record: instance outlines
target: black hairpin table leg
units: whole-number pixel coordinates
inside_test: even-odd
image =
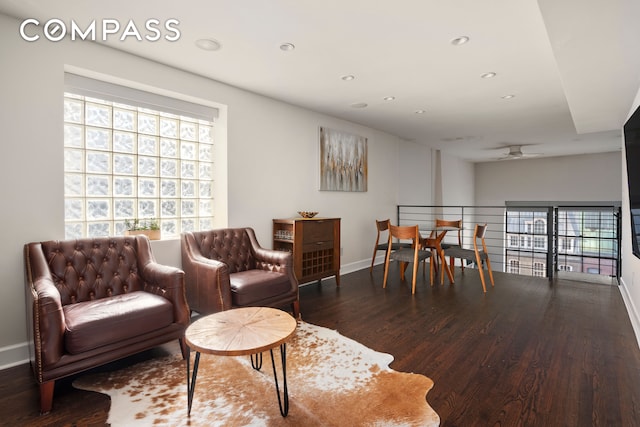
[[[198,350],[196,353],[192,375],[190,377],[189,367],[190,369],[190,351],[188,348],[187,353],[186,361],[187,365],[187,375],[188,397],[188,416],[190,416],[190,412],[191,410],[193,397],[195,389],[198,369],[200,356],[200,352]]]
[[[288,414],[289,406],[288,391],[286,375],[286,343],[282,343],[280,346],[281,361],[283,376],[283,396],[281,397],[278,381],[276,369],[273,352],[273,349],[270,349],[270,353],[272,364],[277,397],[281,415],[285,418]]]
[[[252,367],[255,371],[256,370],[260,371],[263,361],[263,353],[259,353],[254,355],[250,355]],[[254,358],[255,355],[255,360]]]

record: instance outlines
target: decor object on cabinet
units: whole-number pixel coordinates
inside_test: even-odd
[[[292,254],[263,248],[259,245],[253,229],[246,227],[187,232],[181,234],[182,267],[185,272],[185,281],[187,300],[191,310],[204,315],[229,309],[233,307],[262,306],[278,308],[291,304],[294,318],[300,318],[299,308],[298,283],[294,274]]]
[[[335,191],[366,192],[368,171],[367,160],[367,138],[320,126],[320,191]]]
[[[51,411],[55,381],[86,370],[160,345],[174,339],[179,339],[183,357],[187,351],[183,338],[185,329],[189,322],[189,309],[185,300],[184,272],[177,268],[158,264],[151,252],[149,241],[145,236],[126,237],[119,236],[29,243],[24,246],[24,257],[26,272],[26,303],[31,365],[40,389],[40,409],[43,414]]]
[[[293,253],[293,262],[295,274],[298,280],[302,284],[334,275],[338,286],[340,282],[340,218],[319,218],[273,219],[273,249]]]
[[[319,212],[307,211],[298,211],[298,213],[301,217],[306,218],[311,218],[315,217],[318,213]]]

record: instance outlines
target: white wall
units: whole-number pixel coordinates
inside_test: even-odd
[[[228,205],[223,207],[230,226],[253,226],[263,247],[271,247],[271,219],[295,216],[298,210],[318,210],[321,216],[342,217],[342,272],[348,272],[368,265],[375,236],[374,219],[392,217],[396,210],[398,139],[375,130],[299,108],[120,52],[94,43],[65,41],[56,43],[43,40],[29,44],[21,39],[18,32],[19,21],[0,14],[0,80],[2,84],[0,119],[3,149],[0,192],[0,224],[4,226],[0,247],[0,368],[22,362],[27,358],[24,295],[23,245],[28,242],[64,238],[63,175],[63,84],[65,67],[96,72],[118,80],[221,104],[228,116],[226,127],[220,130],[218,136],[227,139],[227,180]],[[318,127],[322,125],[368,137],[369,191],[361,193],[318,192]],[[158,261],[176,265],[180,263],[179,240],[154,242],[153,249]]]
[[[621,179],[623,196],[622,201],[622,267],[621,290],[638,342],[640,346],[640,260],[633,254],[631,236],[632,236],[630,220],[629,197],[626,168],[626,158],[623,150],[622,157]],[[632,107],[629,112],[628,116],[631,116],[636,109],[640,107],[640,89],[637,94]],[[631,167],[638,167],[637,164]]]
[[[482,163],[475,164],[475,196],[477,205],[504,205],[504,201],[620,201],[622,196],[620,185],[620,173],[621,167],[620,152],[537,159],[536,158]]]
[[[433,197],[432,172],[432,153],[431,149],[422,144],[413,142],[403,141],[399,145],[399,153],[397,163],[398,176],[397,185],[397,203],[408,205],[430,205],[434,203]],[[396,211],[389,217],[395,224],[397,220]]]
[[[474,164],[463,160],[459,158],[441,153],[441,160],[442,190],[442,206],[469,206],[475,204],[475,187],[474,189],[475,173]]]

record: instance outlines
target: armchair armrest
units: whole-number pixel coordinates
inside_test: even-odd
[[[174,318],[176,323],[186,326],[189,324],[190,318],[188,305],[186,299],[184,278],[185,274],[181,269],[174,267],[163,265],[156,262],[148,262],[142,269],[141,275],[145,283],[144,290],[164,297],[168,300],[172,302]]]
[[[64,353],[64,341],[65,321],[60,294],[49,274],[49,270],[43,252],[39,243],[32,243],[25,246],[24,252],[26,268],[26,291],[28,310],[31,314],[30,322],[33,330],[28,332],[33,337],[34,355],[34,368],[40,381],[42,381],[42,368],[58,362]]]
[[[187,297],[192,309],[202,314],[209,314],[214,312],[227,310],[232,307],[232,298],[229,271],[228,267],[225,263],[207,258],[202,254],[193,234],[184,232],[181,238],[182,267],[185,272],[185,284]]]
[[[293,268],[293,257],[290,252],[268,249],[261,247],[256,238],[254,230],[250,228],[247,228],[247,233],[250,239],[253,251],[256,261],[256,268],[284,273]]]
[[[254,230],[250,228],[247,228],[247,232],[249,236],[253,249],[256,262],[256,268],[264,270],[273,271],[286,274],[289,278],[291,285],[291,289],[293,292],[297,292],[299,284],[298,279],[296,278],[293,266],[293,254],[289,252],[262,248],[256,239]]]
[[[292,253],[283,251],[261,248],[255,249],[255,256],[258,266],[258,268],[285,273],[287,269],[292,269],[293,260]]]
[[[138,254],[139,275],[144,282],[144,291],[156,294],[164,297],[172,303],[173,307],[174,321],[186,327],[190,321],[190,317],[189,308],[186,300],[184,279],[185,275],[183,271],[178,268],[157,263],[151,251],[149,240],[146,236],[139,235],[135,237]]]

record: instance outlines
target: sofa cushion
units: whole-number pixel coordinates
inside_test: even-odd
[[[64,306],[65,326],[66,330],[64,335],[65,347],[68,353],[77,354],[91,350],[102,346],[157,330],[173,323],[173,307],[170,301],[161,296],[142,291],[137,291],[130,293],[89,301]]]
[[[256,269],[238,272],[230,275],[230,283],[232,294],[233,304],[240,306],[250,305],[255,302],[271,298],[287,293],[291,290],[291,283],[287,275],[281,273]]]

